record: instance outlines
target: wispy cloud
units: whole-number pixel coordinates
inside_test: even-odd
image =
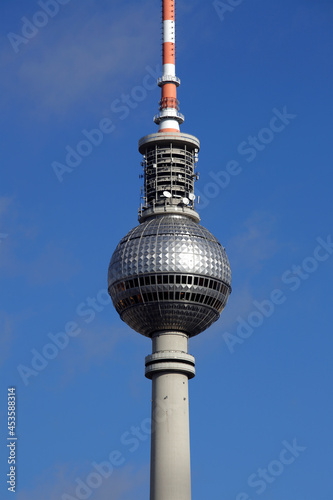
[[[222,314],[222,318],[221,322],[217,324],[219,332],[226,330],[233,327],[238,316],[250,311],[253,306],[253,301],[255,298],[247,286],[248,285],[243,285],[243,286],[234,290],[229,299],[228,304],[226,308]]]
[[[74,314],[71,320],[76,322],[80,331],[76,337],[70,340],[68,347],[64,351],[59,353],[59,359],[57,358],[52,362],[57,363],[61,363],[61,376],[57,383],[64,387],[73,382],[75,378],[80,376],[84,373],[88,373],[93,367],[100,366],[104,363],[109,361],[115,357],[118,346],[121,342],[126,342],[130,333],[127,325],[114,325],[110,324],[106,325],[96,319],[91,325],[85,325],[81,318]],[[50,341],[45,332],[45,343]]]
[[[236,269],[238,274],[237,279],[237,283],[232,283],[233,290],[226,307],[222,312],[220,320],[211,327],[202,338],[207,339],[209,337],[221,336],[224,332],[228,330],[232,331],[236,324],[236,321],[239,316],[246,316],[253,308],[253,301],[258,298],[253,289],[251,283],[253,276],[258,274],[264,267],[267,262],[275,255],[279,247],[278,239],[275,235],[276,223],[276,219],[271,213],[260,211],[254,211],[244,222],[241,228],[236,230],[237,235],[229,240],[226,245],[226,249],[231,265],[231,270]],[[202,340],[200,336],[198,342]]]
[[[75,347],[68,351],[65,361],[66,368],[65,373],[80,374],[82,370],[87,371],[95,364],[99,364],[104,361],[111,358],[119,341],[123,339],[124,335],[124,331],[127,327],[107,325],[103,325],[98,321],[91,326],[83,326],[80,333],[75,340]]]
[[[147,486],[149,473],[147,465],[138,469],[126,464],[123,468],[114,470],[110,477],[104,479],[100,487],[92,491],[89,497],[92,500],[127,500],[134,498],[137,500],[142,500],[147,496],[148,490]],[[66,493],[76,498],[75,493],[75,478],[79,475],[78,467],[73,468],[71,465],[61,465],[43,473],[33,482],[37,485],[30,489],[25,489],[17,492],[17,500],[34,500],[38,499],[42,500],[61,500],[63,495]]]
[[[67,282],[79,271],[80,267],[79,263],[71,253],[67,247],[66,242],[56,241],[58,242],[51,241],[46,243],[32,256],[23,255],[22,250],[25,244],[26,238],[23,234],[16,231],[11,234],[10,239],[10,244],[5,248],[4,255],[0,260],[0,270],[7,276],[16,277],[20,277],[30,285],[37,286],[41,286]]]
[[[3,223],[4,216],[5,216],[12,201],[13,200],[9,197],[4,196],[0,196],[0,228]]]
[[[48,114],[64,114],[68,109],[84,100],[84,106],[89,105],[89,100],[104,93],[108,95],[113,91],[119,91],[128,77],[140,72],[150,60],[151,54],[158,51],[159,45],[151,45],[152,33],[158,29],[155,12],[151,7],[151,2],[146,1],[127,9],[119,4],[104,11],[94,10],[92,4],[73,4],[73,9],[67,9],[61,14],[31,41],[18,56],[2,43],[0,55],[7,92],[15,92],[17,97],[31,100],[31,107],[36,111],[41,110]]]
[[[183,1],[176,4],[176,8],[178,12],[183,13],[192,13],[192,12],[197,10],[198,6],[199,5],[200,5],[201,0],[183,0]]]
[[[25,271],[25,276],[30,284],[41,286],[51,284],[62,283],[70,280],[73,275],[77,274],[80,268],[79,262],[70,252],[67,247],[66,242],[56,241],[47,242],[39,254],[29,262],[29,266]]]
[[[6,197],[0,197],[0,232],[5,232],[9,234],[1,248],[0,263],[0,271],[3,275],[13,277],[21,276],[30,285],[48,285],[57,283],[67,281],[79,271],[79,264],[77,260],[71,252],[66,241],[44,241],[40,237],[40,230],[37,225],[32,216],[27,210],[22,208],[16,200]],[[29,248],[33,248],[33,252],[29,252]]]
[[[277,239],[274,235],[275,222],[275,218],[271,213],[256,211],[251,214],[243,224],[243,231],[238,234],[228,242],[227,251],[232,264],[239,270],[245,268],[254,272],[258,272],[266,261],[270,259],[278,250],[278,243]]]
[[[229,299],[226,307],[223,311],[219,320],[215,323],[202,335],[197,336],[194,341],[198,347],[200,345],[200,351],[206,352],[210,352],[214,343],[210,343],[208,339],[215,339],[219,338],[222,339],[222,336],[227,330],[232,332],[237,324],[236,319],[241,315],[246,315],[253,307],[253,300],[255,300],[255,296],[251,292],[247,284],[242,284],[241,286],[236,288],[232,293]]]
[[[0,311],[0,333],[1,331],[0,338],[0,365],[7,359],[9,354],[13,337],[12,333],[13,331],[13,327],[12,320],[8,314],[3,311]]]

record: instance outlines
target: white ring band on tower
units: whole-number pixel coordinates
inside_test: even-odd
[[[173,20],[166,20],[164,21],[163,22],[163,43],[168,43],[166,42],[175,43],[175,21]]]

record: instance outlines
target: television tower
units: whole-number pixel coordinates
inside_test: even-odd
[[[139,151],[143,157],[144,196],[139,211],[139,224],[120,241],[111,259],[108,276],[108,289],[114,305],[122,320],[137,332],[152,339],[152,354],[145,358],[145,376],[152,381],[152,419],[150,500],[191,500],[189,417],[188,380],[195,376],[195,359],[188,352],[188,339],[205,330],[218,319],[226,304],[231,291],[231,274],[229,262],[224,248],[209,231],[199,224],[200,218],[195,209],[194,181],[199,177],[196,170],[200,143],[196,137],[180,132],[180,126],[184,121],[184,117],[179,111],[176,88],[181,84],[175,73],[175,0],[162,0],[163,38],[163,73],[157,82],[161,89],[160,109],[154,120],[159,127],[159,132],[144,136],[139,142]]]

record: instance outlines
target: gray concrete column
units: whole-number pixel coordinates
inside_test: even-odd
[[[191,500],[190,448],[189,417],[188,379],[194,377],[194,358],[187,353],[188,339],[187,334],[175,332],[158,332],[153,337],[153,355],[146,357],[146,376],[152,380],[152,420],[150,500]]]

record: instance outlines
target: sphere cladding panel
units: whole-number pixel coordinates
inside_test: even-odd
[[[204,330],[218,318],[227,301],[231,287],[231,275],[229,262],[224,249],[218,241],[208,230],[184,216],[166,215],[149,220],[132,229],[120,242],[113,254],[109,268],[108,284],[113,303],[124,321],[137,331],[145,335],[149,335],[157,330],[166,329],[178,329],[194,335]],[[118,282],[133,277],[139,277],[155,273],[190,274],[213,278],[223,283],[224,291],[215,294],[220,298],[213,307],[209,307],[205,304],[193,304],[174,301],[161,303],[158,298],[155,302],[134,305],[121,312],[117,306],[119,299],[124,299],[124,293],[117,293],[113,285]],[[126,292],[128,296],[141,292],[142,290],[133,289]],[[211,290],[202,287],[201,292],[207,295],[212,294]]]
[[[193,336],[199,334],[210,326],[219,318],[219,314],[209,308],[205,307],[200,304],[185,304],[174,302],[167,303],[159,302],[149,303],[145,306],[133,306],[125,310],[121,317],[123,321],[136,331],[146,336],[150,336],[157,331],[167,330],[170,331],[181,331]]]
[[[231,276],[230,265],[225,250],[214,236],[205,228],[186,217],[172,215],[154,218],[143,223],[131,230],[119,243],[112,257],[109,268],[108,285],[133,275],[150,272],[180,272],[205,275],[219,279],[231,286]]]

